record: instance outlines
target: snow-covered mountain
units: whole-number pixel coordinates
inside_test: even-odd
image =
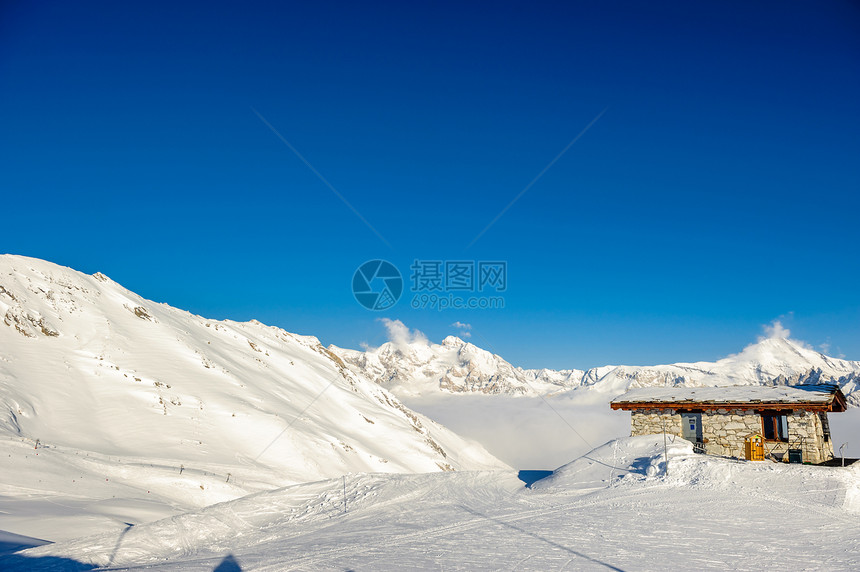
[[[439,344],[433,344],[421,339],[402,343],[388,342],[378,348],[364,352],[329,346],[329,350],[339,356],[353,371],[362,373],[379,384],[408,394],[439,390],[454,393],[471,393],[528,395],[543,394],[566,389],[579,385],[585,372],[578,370],[555,371],[546,369],[530,370],[515,367],[501,357],[462,340],[455,336],[448,336]]]
[[[212,320],[144,299],[99,273],[91,276],[41,260],[3,254],[0,258],[0,437],[105,456],[157,460],[165,465],[221,467],[224,474],[280,485],[333,477],[352,472],[419,472],[496,467],[502,465],[477,444],[465,440],[436,423],[408,409],[388,391],[350,369],[314,337],[297,335],[253,321],[246,323]]]
[[[759,385],[787,385],[830,382],[838,384],[853,404],[860,405],[860,394],[857,389],[860,382],[860,361],[851,361],[829,357],[808,347],[801,342],[781,337],[769,337],[748,346],[740,352],[714,362],[680,363],[645,367],[613,366],[591,369],[583,376],[582,385],[595,387],[607,392],[620,393],[630,388],[656,386],[692,386]]]
[[[763,339],[740,352],[715,362],[681,363],[651,366],[604,366],[586,370],[528,370],[515,367],[499,356],[450,335],[440,344],[433,344],[421,339],[398,343],[390,342],[364,352],[329,346],[330,350],[341,357],[353,371],[362,373],[382,385],[405,395],[433,392],[509,394],[514,395],[542,395],[568,390],[589,388],[614,396],[636,387],[659,386],[709,386],[763,384],[786,384],[832,382],[838,383],[853,404],[860,405],[860,362],[829,357],[793,340],[777,337]]]

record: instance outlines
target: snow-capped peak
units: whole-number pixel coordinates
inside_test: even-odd
[[[468,343],[458,337],[453,335],[449,335],[444,338],[441,345],[448,347],[459,347],[463,346]]]
[[[337,354],[355,371],[363,373],[378,383],[390,388],[395,388],[408,394],[417,394],[441,390],[454,393],[470,393],[531,395],[543,394],[564,389],[569,380],[582,375],[581,371],[526,370],[512,365],[503,358],[450,334],[440,344],[426,343],[398,344],[394,342],[388,342],[377,348],[363,352],[330,346],[330,350]]]
[[[481,393],[521,395],[547,394],[567,390],[591,388],[610,394],[619,394],[632,387],[668,385],[702,386],[836,382],[848,396],[857,390],[860,377],[860,362],[829,357],[798,341],[782,337],[789,332],[780,328],[775,334],[748,346],[740,352],[714,362],[679,363],[653,366],[605,366],[582,370],[523,369],[512,365],[501,357],[452,335],[445,337],[441,344],[426,342],[407,344],[387,343],[373,350],[362,352],[331,347],[355,371],[364,373],[376,382],[405,394],[418,394],[437,391],[456,393]]]

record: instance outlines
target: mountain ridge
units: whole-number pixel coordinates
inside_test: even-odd
[[[212,320],[145,299],[101,274],[89,275],[33,258],[2,254],[0,258],[0,434],[64,448],[74,448],[102,455],[164,459],[166,463],[235,466],[234,475],[245,470],[268,475],[278,485],[335,477],[352,472],[420,472],[461,469],[480,469],[504,466],[476,443],[466,441],[437,423],[408,409],[393,394],[350,369],[313,336],[302,336],[256,321],[240,322]]]
[[[354,371],[361,371],[371,379],[399,394],[416,395],[429,392],[501,394],[531,396],[590,389],[614,396],[633,388],[664,385],[707,386],[763,384],[835,383],[840,386],[851,404],[860,407],[860,362],[829,357],[808,347],[801,342],[783,337],[768,337],[746,347],[742,351],[713,362],[686,362],[649,366],[608,365],[582,370],[523,369],[512,365],[501,357],[454,336],[447,336],[441,344],[434,344],[419,336],[416,340],[396,343],[391,341],[366,351],[350,350],[329,346],[330,350],[341,356]]]

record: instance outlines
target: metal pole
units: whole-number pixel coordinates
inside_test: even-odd
[[[347,511],[347,502],[345,484],[345,475],[343,475],[343,493],[344,513],[348,512]]]
[[[661,421],[663,430],[664,444],[664,451],[665,471],[665,475],[668,476],[668,461],[667,444],[667,440],[665,424],[665,417],[661,412]]]
[[[844,469],[845,463],[845,459],[843,451],[844,448],[847,444],[847,442],[841,445],[839,449],[842,462],[842,466]]]

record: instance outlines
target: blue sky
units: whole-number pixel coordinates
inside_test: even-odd
[[[43,258],[90,273],[99,270],[146,297],[211,317],[262,321],[348,348],[386,341],[380,318],[399,319],[436,341],[457,331],[452,322],[471,323],[472,341],[526,367],[586,367],[611,363],[643,364],[713,359],[738,351],[775,318],[806,342],[860,360],[860,316],[857,220],[860,178],[860,9],[855,2],[786,2],[416,3],[276,3],[268,4],[6,2],[0,10],[0,251]],[[350,289],[353,271],[366,260],[388,259],[407,275],[413,260],[505,260],[509,268],[504,310],[434,310],[409,308],[409,290],[392,309],[372,313],[355,302]],[[606,112],[470,248],[469,243],[602,111]],[[253,113],[254,108],[371,224],[373,232]]]

